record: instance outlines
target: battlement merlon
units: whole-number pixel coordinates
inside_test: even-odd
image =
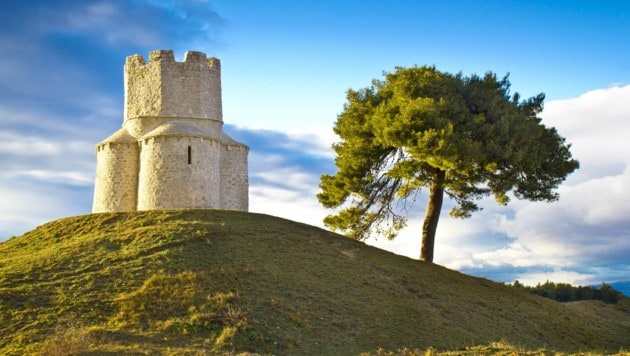
[[[205,52],[187,51],[182,62],[175,61],[173,50],[157,50],[150,52],[148,64],[142,55],[132,55],[127,57],[124,68],[125,94],[125,121],[145,117],[184,117],[215,120],[222,123],[221,76],[221,70],[220,61],[214,57],[207,58]]]
[[[207,63],[208,67],[217,71],[220,71],[220,60],[213,57],[207,57],[205,53],[197,51],[187,51],[184,56],[183,63]],[[176,63],[174,56],[174,52],[171,50],[156,50],[149,53],[149,64],[157,62],[167,62]],[[144,56],[137,54],[127,56],[125,66],[128,67],[144,66],[146,63]]]

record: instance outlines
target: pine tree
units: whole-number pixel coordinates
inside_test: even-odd
[[[543,125],[538,115],[543,109],[544,93],[522,101],[518,94],[510,95],[510,84],[507,76],[500,80],[491,71],[482,77],[474,75],[468,77],[438,71],[435,67],[398,68],[366,89],[347,91],[347,102],[333,129],[342,141],[335,145],[337,174],[321,176],[319,200],[326,208],[340,208],[337,213],[325,217],[325,224],[331,228],[345,232],[350,238],[363,239],[375,233],[394,238],[399,230],[406,225],[406,214],[418,192],[426,188],[429,194],[422,232],[421,260],[433,262],[435,236],[443,201],[445,195],[456,203],[450,214],[455,217],[466,218],[479,208],[474,201],[491,194],[501,206],[509,202],[508,191],[517,198],[535,201],[552,201],[559,198],[555,188],[580,165],[571,156],[570,147],[554,128]]]

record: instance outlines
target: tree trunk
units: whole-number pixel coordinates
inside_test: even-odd
[[[427,262],[433,262],[433,258],[435,237],[443,200],[444,185],[446,174],[446,172],[438,169],[431,183],[429,197],[426,210],[425,217],[422,229],[422,244],[421,248],[420,259]]]

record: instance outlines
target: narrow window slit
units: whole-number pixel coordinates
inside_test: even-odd
[[[188,164],[190,165],[192,161],[192,147],[190,146],[188,146]]]

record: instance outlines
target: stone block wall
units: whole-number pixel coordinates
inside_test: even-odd
[[[219,175],[219,145],[217,141],[204,138],[185,136],[174,137],[170,136],[161,136],[143,140],[141,152],[141,166],[139,180],[138,203],[138,210],[208,207],[220,208]]]
[[[97,146],[97,172],[95,186],[93,212],[205,207],[248,211],[248,174],[247,163],[248,147],[231,139],[222,132],[222,113],[220,63],[218,59],[208,58],[201,52],[187,52],[183,62],[176,62],[172,51],[160,50],[151,52],[148,64],[141,55],[128,56],[124,67],[125,81],[125,110],[122,128]]]
[[[97,146],[97,168],[95,186],[95,193],[93,207],[93,212],[124,211],[136,211],[137,201],[138,171],[139,168],[138,153],[138,142],[120,143],[106,142]]]
[[[221,81],[220,76],[220,60],[213,58],[208,59],[203,52],[187,52],[183,62],[175,62],[173,51],[164,50],[150,52],[149,64],[145,64],[144,57],[137,55],[128,57],[125,64],[125,120],[141,117],[156,117],[171,118],[178,117],[201,118],[222,121]]]
[[[247,211],[248,207],[248,185],[247,162],[247,148],[240,145],[234,145],[226,144],[221,146],[221,201],[221,206],[226,209]]]

